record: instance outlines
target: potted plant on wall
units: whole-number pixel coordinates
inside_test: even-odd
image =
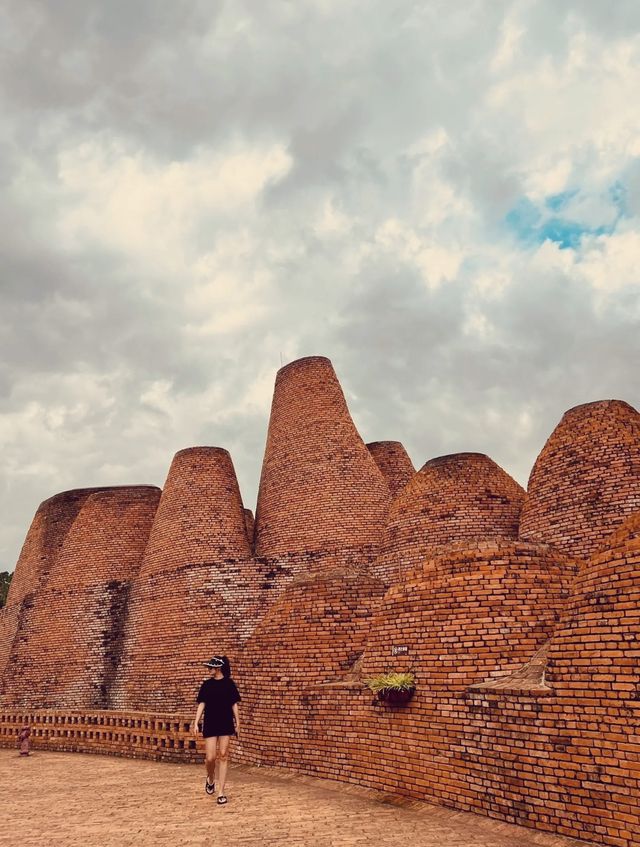
[[[378,700],[392,704],[403,704],[408,702],[412,697],[415,691],[415,679],[413,673],[385,673],[365,680],[365,684],[377,695]]]

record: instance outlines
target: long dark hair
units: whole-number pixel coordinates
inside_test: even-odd
[[[227,656],[221,656],[223,663],[221,669],[222,673],[225,678],[229,678],[231,675],[231,668],[229,660]]]

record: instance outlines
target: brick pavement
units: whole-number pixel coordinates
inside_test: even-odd
[[[0,845],[27,847],[117,847],[159,845],[246,847],[281,845],[288,847],[349,847],[356,844],[383,847],[579,847],[580,842],[422,803],[393,805],[369,791],[320,780],[299,777],[269,769],[232,766],[228,787],[229,805],[220,808],[203,790],[204,770],[199,766],[86,755],[36,751],[28,759],[20,758],[15,750],[0,749],[0,784],[2,788],[2,823],[0,827]]]

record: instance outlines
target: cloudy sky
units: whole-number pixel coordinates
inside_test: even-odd
[[[431,456],[463,450],[487,452],[525,486],[534,458],[566,408],[595,399],[620,398],[640,407],[640,4],[635,0],[162,0],[0,0],[0,463],[0,569],[12,569],[37,504],[55,492],[78,486],[163,482],[174,451],[203,443],[230,449],[247,506],[254,507],[275,372],[282,362],[313,353],[331,357],[364,440],[401,439],[418,467]]]

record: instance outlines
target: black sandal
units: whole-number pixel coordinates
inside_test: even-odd
[[[220,795],[217,799],[217,803],[220,805],[226,804],[228,801],[227,802],[227,797],[224,795]]]
[[[210,784],[209,779],[207,775],[205,783],[205,790],[208,795],[210,795],[214,794],[215,790],[215,782]]]

